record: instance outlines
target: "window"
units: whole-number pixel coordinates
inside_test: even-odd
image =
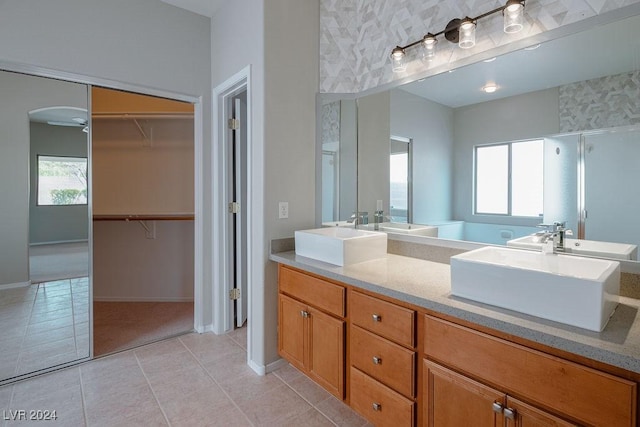
[[[537,217],[542,215],[543,209],[543,140],[526,141],[475,147],[475,213],[527,217]]]
[[[87,205],[87,158],[75,157],[67,157],[43,156],[39,155],[37,161],[37,188],[38,192],[37,197],[37,205],[42,206],[77,205]]]

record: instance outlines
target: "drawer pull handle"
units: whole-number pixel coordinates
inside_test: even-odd
[[[382,321],[382,317],[381,316],[377,314],[373,314],[372,317],[374,322],[380,322]]]
[[[516,410],[509,408],[504,408],[504,414],[505,418],[512,420],[515,420],[516,416]]]
[[[493,412],[500,414],[502,413],[504,409],[502,404],[498,403],[499,402],[495,402],[492,404],[492,408]]]
[[[373,363],[376,365],[380,365],[382,363],[382,359],[376,356],[374,356],[373,359]]]
[[[301,310],[301,312],[300,313],[303,318],[308,318],[309,316],[309,312],[305,311],[306,310]]]
[[[379,403],[373,403],[372,406],[374,411],[381,411],[382,407],[383,406]]]

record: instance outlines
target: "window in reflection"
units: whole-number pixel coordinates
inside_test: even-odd
[[[532,140],[494,145],[475,147],[476,167],[475,180],[476,184],[475,209],[476,214],[490,214],[526,217],[537,217],[542,215],[543,209],[543,140]]]
[[[396,137],[392,137],[390,147],[389,169],[390,173],[390,192],[389,196],[390,204],[390,222],[403,223],[411,222],[411,182],[410,178],[411,174],[411,147],[409,138]]]
[[[508,187],[509,171],[509,144],[501,145],[476,147],[476,213],[481,214],[508,214],[508,197],[509,191]]]
[[[544,152],[543,148],[543,140],[535,140],[512,144],[512,177],[511,181],[512,185],[511,215],[516,216],[533,217],[542,216],[543,210],[543,157]]]
[[[38,194],[37,198],[39,206],[82,205],[87,205],[87,158],[73,157],[45,156],[38,156],[37,168],[38,172],[37,183],[37,188]]]

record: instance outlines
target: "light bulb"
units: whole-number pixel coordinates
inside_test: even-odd
[[[509,0],[506,5],[503,11],[504,23],[504,32],[509,34],[513,33],[517,33],[523,29],[524,13],[524,7],[523,3],[519,0]]]
[[[435,57],[436,51],[436,47],[438,42],[436,38],[433,34],[429,33],[430,34],[425,35],[422,41],[422,45],[423,49],[422,58],[423,61],[431,61]]]
[[[475,46],[475,42],[476,24],[471,19],[467,17],[461,22],[459,29],[459,47],[463,49],[467,49],[471,48]]]
[[[392,70],[395,72],[402,72],[406,70],[405,54],[404,49],[400,48],[401,47],[397,47],[392,50],[390,57],[392,62]]]
[[[498,88],[496,84],[490,83],[481,88],[486,93],[492,93],[496,92]]]

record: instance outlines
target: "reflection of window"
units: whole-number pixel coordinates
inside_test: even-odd
[[[37,167],[38,180],[37,185],[37,205],[87,205],[87,158],[73,157],[38,156]]]
[[[537,217],[542,215],[543,209],[543,140],[526,141],[484,146],[476,146],[475,151],[475,214],[493,214],[528,217]]]
[[[410,179],[411,173],[411,160],[410,139],[406,138],[392,136],[390,146],[390,201],[389,212],[391,222],[398,222],[405,223],[410,221],[411,211],[411,183]]]

